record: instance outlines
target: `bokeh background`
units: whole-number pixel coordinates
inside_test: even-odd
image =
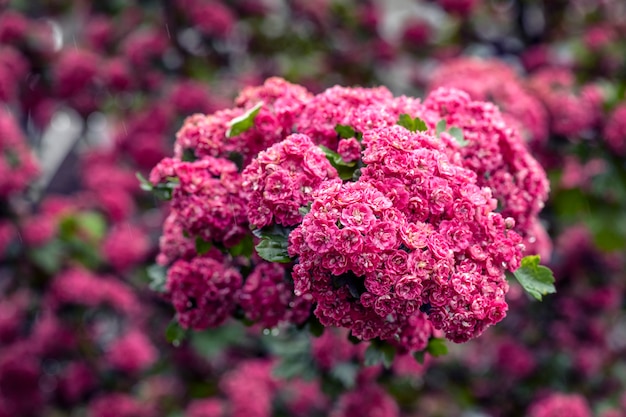
[[[622,0],[222,0],[0,0],[0,416],[176,417],[365,416],[442,416],[625,417],[626,409],[626,3]],[[268,77],[281,76],[316,93],[334,85],[387,86],[393,93],[420,97],[440,85],[464,89],[475,99],[495,102],[549,174],[552,194],[542,214],[533,248],[555,272],[557,293],[537,303],[511,283],[508,317],[476,340],[451,347],[448,355],[424,361],[399,360],[389,369],[359,366],[364,349],[349,342],[342,333],[328,330],[319,338],[285,335],[272,328],[258,334],[237,323],[181,338],[170,324],[175,311],[157,292],[159,269],[154,265],[167,206],[141,190],[135,172],[146,175],[157,162],[171,154],[175,135],[186,116],[228,108],[242,87],[260,84]]]

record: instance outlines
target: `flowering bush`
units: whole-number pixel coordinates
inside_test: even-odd
[[[242,309],[245,318],[269,327],[317,320],[324,326],[344,327],[358,340],[376,340],[402,352],[421,352],[439,332],[452,341],[465,343],[505,317],[507,309],[505,271],[516,272],[520,267],[523,248],[522,235],[528,235],[547,194],[546,176],[527,151],[519,136],[505,125],[496,108],[475,101],[455,90],[436,90],[423,103],[406,97],[395,98],[383,87],[375,89],[334,87],[316,96],[275,77],[262,86],[245,89],[236,100],[237,107],[207,116],[194,116],[186,120],[177,137],[177,157],[165,159],[154,168],[145,187],[170,198],[172,211],[164,229],[160,259],[167,260],[166,294],[176,307],[178,322],[185,328],[216,327]],[[194,240],[195,254],[187,252],[177,261],[169,255],[170,232]],[[276,277],[257,275],[274,273],[256,255],[268,261],[289,264],[276,270]],[[202,119],[220,128],[202,128],[202,135],[189,140]],[[283,120],[278,127],[266,111],[264,99]],[[273,144],[253,157],[254,144]],[[257,239],[256,254],[251,251],[252,235]],[[226,153],[241,166],[225,159]],[[265,311],[257,309],[272,301]],[[296,117],[291,109],[302,109]]]
[[[439,416],[444,415],[625,417],[624,273],[626,240],[626,170],[624,165],[625,19],[623,3],[615,0],[558,2],[425,0],[411,2],[202,0],[98,2],[0,0],[0,416],[172,417],[189,416]],[[534,254],[555,271],[557,294],[535,301],[553,290],[550,274]]]

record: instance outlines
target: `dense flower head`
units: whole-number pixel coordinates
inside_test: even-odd
[[[311,306],[310,302],[300,297],[294,297],[293,290],[293,285],[286,277],[285,267],[275,263],[262,262],[257,264],[252,273],[248,275],[239,295],[239,302],[248,319],[265,327],[273,327],[283,322],[288,323],[300,324],[307,319],[310,313]]]
[[[558,417],[562,416],[581,417],[591,417],[592,413],[584,397],[578,394],[572,394],[554,393],[532,404],[529,409],[528,413],[529,417]]]
[[[166,290],[177,312],[177,320],[184,328],[191,328],[199,330],[220,325],[233,313],[242,284],[242,278],[239,272],[228,264],[212,251],[208,254],[195,258],[190,261],[179,259],[172,264],[167,273]]]
[[[220,383],[222,389],[227,396],[231,405],[230,414],[231,417],[270,417],[272,414],[272,398],[276,386],[276,382],[271,375],[272,366],[272,362],[265,360],[251,360],[243,362],[236,368],[226,374]]]
[[[460,15],[461,16],[466,16],[470,14],[481,2],[481,0],[437,0],[437,3],[447,12]]]
[[[187,417],[223,417],[224,415],[225,404],[222,400],[215,398],[207,398],[205,399],[197,399],[190,402],[186,410],[185,415]]]
[[[102,251],[105,258],[117,271],[125,271],[141,262],[146,256],[150,248],[150,242],[145,232],[140,228],[130,223],[124,223],[114,226],[106,237],[102,245]]]
[[[204,159],[188,162],[167,158],[160,162],[152,171],[150,175],[150,180],[154,185],[176,180],[177,184],[173,191],[171,204],[172,212],[177,214],[178,221],[189,235],[200,237],[205,240],[223,242],[228,245],[236,243],[245,233],[246,218],[245,213],[245,202],[240,195],[241,178],[234,163],[228,160],[206,157]]]
[[[577,140],[584,131],[593,127],[597,118],[598,108],[602,104],[594,99],[590,100],[583,93],[574,91],[575,79],[573,72],[564,68],[548,67],[535,72],[529,80],[529,85],[533,92],[543,103],[547,109],[550,116],[550,128],[554,134],[561,135],[572,141]]]
[[[146,334],[137,329],[130,331],[115,341],[109,346],[106,358],[109,365],[115,369],[130,374],[134,374],[145,370],[154,364],[158,356],[158,352]]]
[[[75,268],[66,270],[55,278],[47,295],[51,307],[60,308],[66,305],[76,305],[90,307],[109,307],[124,313],[135,313],[139,307],[139,303],[134,292],[126,285],[109,277],[100,277],[84,269]]]
[[[621,156],[626,155],[626,104],[621,104],[613,110],[608,119],[604,128],[603,137],[604,141],[612,151]]]
[[[315,143],[324,145],[333,150],[337,149],[337,133],[335,129],[336,125],[348,125],[361,132],[367,127],[376,127],[382,123],[393,124],[397,121],[397,116],[388,112],[385,115],[384,108],[380,103],[390,103],[394,97],[389,90],[384,87],[370,88],[351,88],[336,86],[326,90],[312,98],[306,105],[300,114],[296,123],[296,130],[301,133],[307,134]],[[376,107],[376,111],[370,111],[371,107]],[[351,116],[354,114],[361,114],[360,117]],[[371,123],[370,119],[374,119],[375,123]]]
[[[181,158],[186,149],[192,149],[198,157],[210,156],[219,157],[228,157],[234,153],[240,155],[245,166],[261,151],[284,139],[292,133],[294,124],[304,105],[309,101],[311,96],[305,88],[285,81],[279,78],[269,78],[262,86],[254,87],[248,87],[242,91],[235,101],[236,107],[219,111],[210,115],[197,114],[189,117],[178,132],[175,153],[176,157]],[[256,105],[260,105],[258,113],[254,118],[254,126],[245,132],[231,137],[226,136],[233,119],[244,115],[247,111],[251,111]]]
[[[27,342],[16,343],[7,348],[3,348],[0,352],[0,400],[4,400],[4,405],[7,411],[7,415],[31,415],[40,410],[44,402],[44,398],[43,394],[39,389],[39,382],[41,374],[41,360],[33,351],[32,346],[28,346]]]
[[[532,221],[536,219],[547,198],[549,184],[544,170],[528,151],[517,131],[508,127],[502,118],[500,112],[493,104],[474,101],[464,92],[458,90],[441,88],[434,91],[424,100],[424,119],[434,126],[441,119],[446,120],[448,126],[453,126],[462,129],[467,146],[460,146],[453,141],[449,143],[448,148],[460,153],[463,159],[463,166],[476,174],[478,186],[489,187],[501,206],[501,212],[504,217],[511,217],[515,219],[517,230],[524,234]]]
[[[360,179],[354,183],[327,182],[315,193],[310,212],[304,218],[302,224],[291,233],[289,251],[292,256],[298,256],[298,263],[294,268],[295,293],[312,298],[317,304],[315,313],[323,324],[350,328],[354,336],[365,339],[400,337],[408,351],[423,345],[429,334],[429,324],[418,337],[402,327],[419,308],[426,309],[430,322],[454,341],[465,341],[478,335],[489,325],[498,322],[504,317],[507,307],[504,296],[508,289],[504,274],[505,269],[516,270],[521,260],[521,238],[509,229],[512,223],[493,211],[497,206],[489,191],[476,186],[476,174],[452,162],[442,150],[442,145],[435,137],[421,133],[413,134],[400,126],[367,131],[362,139],[366,147],[363,156],[364,167]],[[413,318],[416,325],[423,322],[418,317]]]
[[[29,63],[19,51],[13,47],[0,45],[0,100],[9,103],[19,98],[20,85],[23,78],[23,74],[29,72]]]
[[[308,136],[301,134],[293,134],[284,140],[259,153],[253,162],[246,167],[242,174],[243,179],[242,186],[247,201],[246,212],[250,224],[257,228],[262,228],[274,223],[289,226],[298,224],[302,218],[299,209],[310,203],[312,199],[311,195],[322,182],[328,179],[337,177],[337,172],[331,165],[320,148],[314,145]]]
[[[89,88],[93,88],[99,73],[99,67],[100,57],[91,51],[71,48],[64,51],[60,56],[54,69],[54,79],[55,87],[61,97],[69,98],[80,93],[84,90]]]
[[[222,38],[227,37],[235,25],[235,17],[232,11],[221,1],[190,1],[191,8],[187,12],[191,21],[195,28],[199,30],[203,35],[211,37]]]
[[[361,386],[342,395],[336,407],[330,414],[331,417],[349,417],[353,416],[374,417],[400,417],[400,411],[396,401],[380,386],[373,384],[368,384],[365,386]]]
[[[31,181],[38,175],[39,171],[37,163],[26,144],[26,140],[15,119],[8,111],[0,108],[0,200],[6,199],[13,194],[23,192]]]
[[[302,417],[314,415],[323,415],[328,407],[328,399],[321,389],[317,381],[307,381],[298,379],[291,381],[282,388],[279,394],[282,394],[280,400],[284,401],[289,411],[289,415],[296,417]]]
[[[434,90],[440,87],[456,88],[468,93],[473,100],[490,101],[498,105],[507,124],[518,129],[525,139],[534,144],[543,144],[548,138],[548,119],[542,103],[525,88],[512,67],[496,59],[484,60],[473,58],[459,58],[445,63],[439,67],[431,78],[428,86],[429,90]]]
[[[125,393],[120,392],[103,394],[91,400],[88,407],[88,417],[149,417],[153,416],[152,412],[146,405],[139,402],[135,397]]]
[[[179,216],[177,212],[170,212],[163,224],[162,236],[159,239],[159,247],[160,251],[157,257],[157,263],[164,266],[169,264],[179,258],[189,260],[196,255],[195,243],[193,239],[185,236],[186,232]]]

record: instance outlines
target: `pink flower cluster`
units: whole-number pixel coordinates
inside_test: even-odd
[[[604,140],[612,151],[621,156],[626,155],[626,104],[621,104],[613,110],[606,123],[603,136]]]
[[[6,110],[0,108],[0,201],[9,198],[11,194],[23,192],[28,185],[38,175],[39,171],[36,161],[26,143],[26,141],[13,116]]]
[[[496,204],[489,191],[478,187],[474,173],[458,165],[460,156],[451,161],[435,137],[394,126],[365,132],[363,141],[366,146],[362,159],[366,165],[358,182],[344,184],[330,180],[315,193],[310,212],[290,235],[290,255],[299,257],[293,273],[296,293],[313,299],[317,304],[315,312],[323,324],[350,328],[355,337],[390,339],[399,337],[408,350],[426,346],[430,326],[414,315],[424,308],[435,328],[443,330],[448,338],[461,343],[479,335],[486,327],[504,318],[507,307],[504,297],[508,287],[504,275],[504,269],[516,270],[521,257],[521,238],[510,229],[514,222],[494,212]],[[405,320],[425,325],[425,333],[416,337],[404,333]]]
[[[543,145],[548,138],[548,116],[541,102],[524,86],[522,81],[511,67],[499,60],[483,60],[475,58],[459,58],[445,63],[437,69],[430,80],[428,86],[429,90],[434,90],[440,87],[456,88],[468,93],[473,100],[490,101],[498,105],[508,125],[516,128],[525,139],[535,145]]]
[[[178,182],[172,194],[172,211],[185,232],[192,236],[197,236],[207,241],[217,241],[229,245],[235,244],[245,233],[244,226],[246,222],[244,208],[246,203],[240,196],[241,180],[235,164],[229,160],[209,157],[188,163],[167,157],[152,170],[149,180],[154,184],[162,184],[174,180]]]
[[[458,343],[472,339],[503,318],[507,312],[505,271],[518,269],[523,248],[521,235],[531,242],[537,232],[537,216],[549,191],[546,176],[516,131],[508,127],[495,105],[473,101],[466,92],[443,88],[435,90],[423,102],[409,97],[395,97],[385,88],[347,88],[335,86],[314,97],[303,88],[273,77],[260,87],[247,87],[236,100],[237,107],[188,118],[178,133],[174,157],[162,160],[149,177],[154,186],[172,186],[171,212],[164,225],[159,263],[169,267],[167,289],[184,327],[202,328],[221,324],[235,312],[269,328],[284,322],[303,323],[312,309],[322,325],[348,328],[356,338],[386,340],[404,353],[423,350],[435,331]],[[287,268],[266,263],[253,256],[245,260],[237,254],[249,226],[262,236],[269,226],[288,233],[288,255],[296,261]],[[402,113],[424,120],[426,132],[412,132],[397,124]],[[193,241],[197,236],[218,246],[209,255],[196,256]],[[227,133],[246,113],[256,109],[243,130],[231,135]],[[342,165],[355,171],[351,181],[341,181],[335,168]],[[465,143],[459,143],[448,129],[454,127],[463,131]],[[338,155],[327,157],[318,145],[325,145]],[[239,155],[239,168],[229,158]],[[443,119],[448,128],[437,130]]]
[[[175,156],[181,159],[185,149],[192,149],[197,157],[211,156],[216,157],[227,157],[234,153],[241,155],[245,166],[261,151],[266,149],[273,144],[282,140],[292,133],[295,121],[306,103],[311,99],[311,95],[305,88],[298,85],[291,84],[280,78],[270,78],[260,87],[249,87],[243,90],[236,100],[237,107],[220,111],[210,115],[195,114],[187,119],[177,134],[177,140],[175,146]],[[262,103],[252,128],[238,135],[230,137],[226,135],[232,120],[242,115]]]
[[[575,76],[573,72],[565,68],[549,67],[540,70],[533,74],[529,83],[534,93],[543,103],[548,110],[550,117],[550,127],[553,133],[564,136],[573,141],[577,140],[583,132],[594,127],[601,112],[602,97],[597,94],[592,86],[583,87],[579,92],[574,92]]]
[[[202,329],[219,326],[232,314],[236,306],[236,301],[242,286],[242,278],[240,273],[221,259],[213,250],[211,253],[188,261],[180,259],[173,263],[168,271],[166,285],[169,297],[177,312],[177,320],[184,328]]]
[[[310,314],[311,306],[310,302],[301,297],[294,297],[293,284],[288,277],[288,271],[281,264],[262,262],[257,265],[252,273],[247,277],[239,296],[239,303],[248,319],[265,327],[270,328],[284,322],[300,324],[307,320]]]
[[[320,148],[315,145],[308,136],[301,134],[295,134],[259,153],[257,157],[246,167],[242,174],[243,180],[242,187],[247,201],[246,212],[250,224],[257,229],[273,224],[292,226],[301,222],[302,218],[299,209],[308,205],[312,200],[312,193],[325,180],[337,177],[337,172],[331,165]]]
[[[591,417],[592,413],[584,397],[578,394],[570,394],[554,393],[532,404],[528,412],[529,417],[558,417],[562,416],[581,417]]]
[[[544,170],[530,153],[516,131],[507,126],[496,106],[490,103],[472,101],[467,94],[458,90],[442,88],[434,91],[424,101],[425,114],[423,118],[434,125],[439,119],[445,119],[448,126],[455,126],[461,128],[468,146],[456,146],[456,151],[461,152],[463,166],[477,174],[477,185],[490,188],[494,196],[500,203],[502,216],[515,218],[516,230],[525,235],[531,223],[536,220],[547,199],[549,184]]]

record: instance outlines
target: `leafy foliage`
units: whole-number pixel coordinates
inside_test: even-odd
[[[522,259],[521,266],[513,274],[514,276],[524,289],[527,292],[537,300],[542,300],[542,296],[556,292],[554,285],[555,280],[552,271],[547,267],[539,265],[540,259],[540,255],[534,255],[532,256],[527,256]]]
[[[226,137],[229,138],[240,135],[250,129],[254,126],[254,121],[264,103],[260,102],[239,117],[232,119],[226,132]]]

